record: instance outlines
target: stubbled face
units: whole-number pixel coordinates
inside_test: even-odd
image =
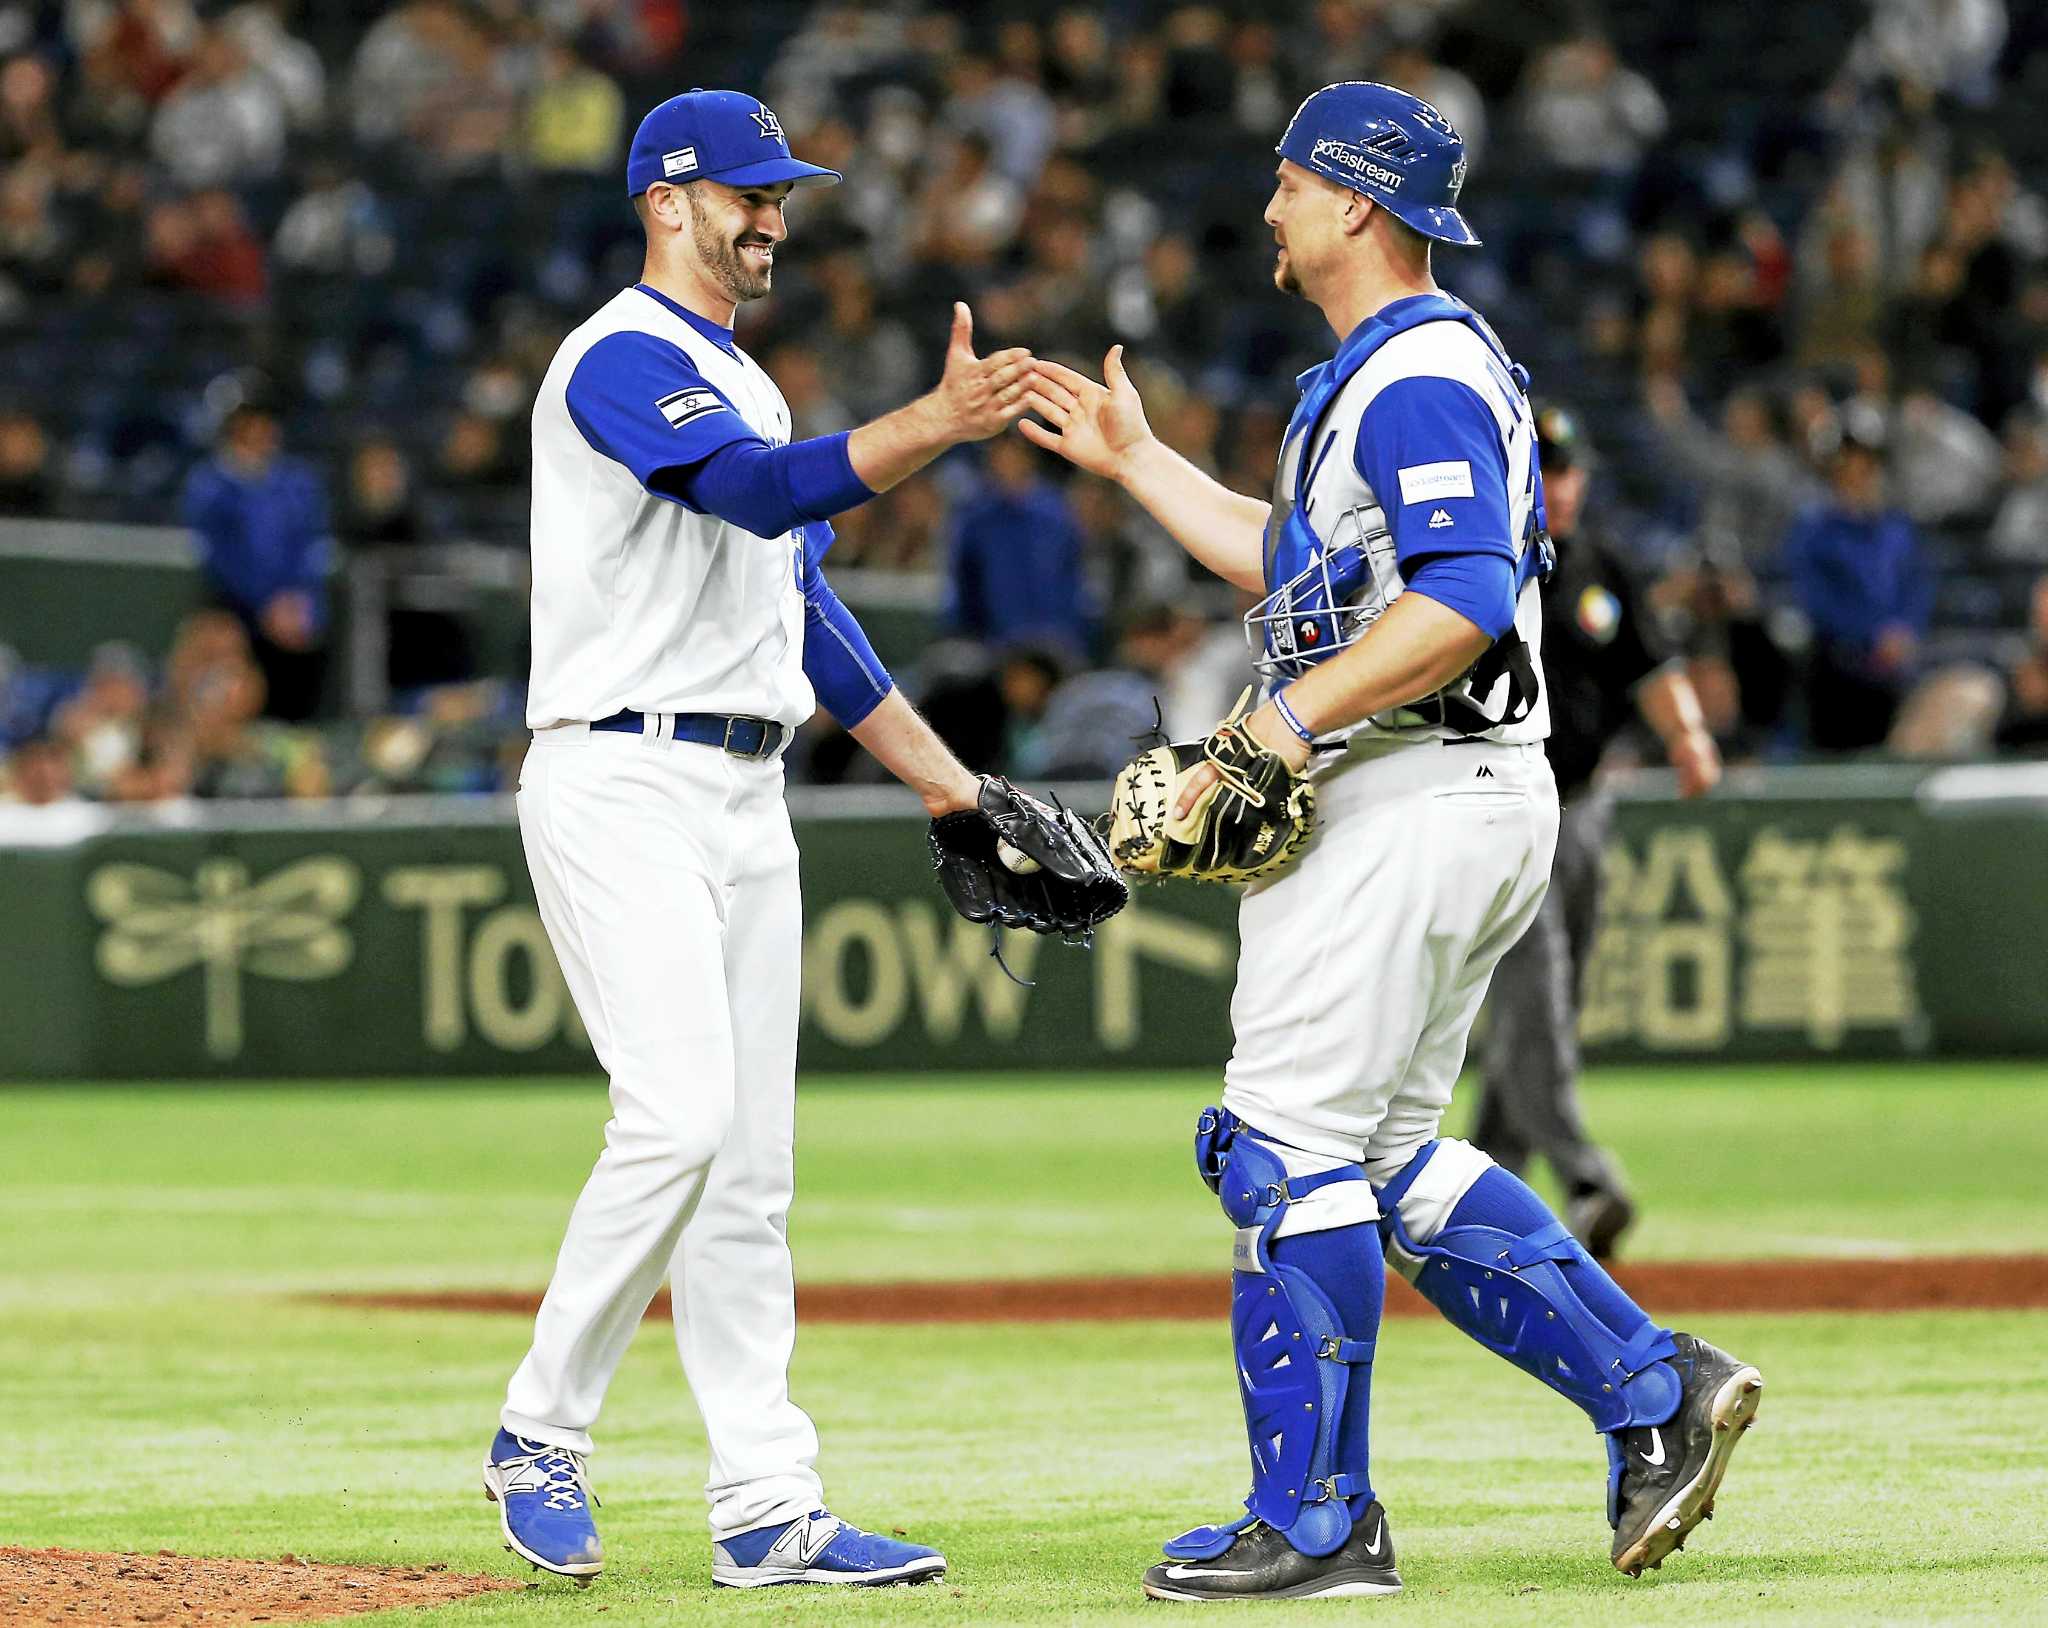
[[[1323,274],[1340,255],[1345,237],[1343,222],[1347,208],[1355,202],[1364,203],[1356,195],[1285,159],[1276,170],[1276,186],[1263,217],[1274,233],[1277,247],[1274,282],[1282,292],[1312,298],[1323,280]]]
[[[738,189],[713,181],[702,181],[681,189],[691,210],[693,243],[704,270],[736,305],[767,296],[772,284],[774,248],[788,234],[783,205],[792,185],[786,182],[760,188]]]

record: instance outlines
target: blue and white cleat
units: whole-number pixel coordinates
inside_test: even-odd
[[[537,1568],[586,1584],[602,1570],[603,1551],[590,1508],[596,1501],[589,1484],[582,1453],[514,1435],[501,1429],[494,1441],[483,1474],[486,1498],[499,1505],[505,1547]]]
[[[713,1545],[713,1581],[715,1586],[747,1588],[800,1583],[854,1585],[916,1584],[940,1577],[946,1571],[946,1559],[935,1549],[863,1531],[820,1509],[801,1519],[745,1532]]]

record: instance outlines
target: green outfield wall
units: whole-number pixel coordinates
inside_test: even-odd
[[[589,1069],[593,1059],[546,944],[507,804],[418,800],[320,810],[252,804],[170,812],[8,811],[0,819],[0,1079],[482,1074]],[[1741,775],[1712,800],[1681,804],[1649,782],[1622,800],[1608,863],[1607,906],[1588,978],[1584,1036],[1596,1057],[1693,1059],[1912,1054],[2048,1054],[2048,765],[1930,770],[1787,770]],[[1144,889],[1087,951],[1009,934],[1005,953],[1029,988],[1009,981],[989,954],[989,933],[956,920],[931,882],[919,818],[889,793],[799,798],[807,909],[802,1057],[811,1069],[1216,1066],[1226,1053],[1235,944],[1233,895],[1179,884]],[[1372,1022],[1370,991],[1360,993],[1356,1021]]]

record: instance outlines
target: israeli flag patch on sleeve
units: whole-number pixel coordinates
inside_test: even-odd
[[[658,400],[655,405],[672,428],[679,428],[698,417],[725,409],[725,402],[711,389],[695,388],[675,392]]]
[[[1451,498],[1469,498],[1475,496],[1471,466],[1469,460],[1450,460],[1405,467],[1397,471],[1402,503],[1408,505]]]

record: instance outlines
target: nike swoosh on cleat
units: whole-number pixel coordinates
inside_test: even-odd
[[[1653,1467],[1660,1467],[1665,1463],[1667,1457],[1658,1427],[1652,1427],[1652,1436],[1655,1453],[1643,1452],[1638,1453],[1644,1462]]]
[[[1383,1517],[1371,1542],[1365,1546],[1367,1553],[1376,1557],[1380,1554],[1385,1532],[1384,1518]]]
[[[1225,1577],[1247,1577],[1254,1574],[1247,1571],[1209,1568],[1201,1566],[1188,1566],[1174,1565],[1166,1568],[1165,1577],[1174,1580],[1180,1580]]]

